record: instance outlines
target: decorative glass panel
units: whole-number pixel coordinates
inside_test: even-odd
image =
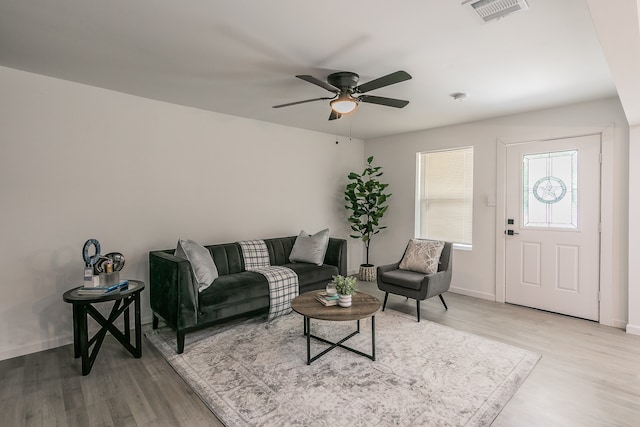
[[[577,198],[577,182],[578,150],[528,155],[523,156],[523,227],[544,227],[577,229],[578,225]]]

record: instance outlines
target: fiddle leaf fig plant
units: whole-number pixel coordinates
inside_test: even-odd
[[[364,242],[366,251],[366,266],[372,266],[369,262],[369,251],[372,237],[387,227],[381,225],[380,221],[388,208],[387,201],[392,194],[384,192],[389,184],[383,184],[377,179],[383,175],[382,167],[373,165],[374,156],[370,156],[367,160],[367,165],[362,174],[351,172],[348,176],[349,182],[346,187],[345,194],[345,199],[348,203],[345,207],[352,212],[348,219],[351,228],[355,233],[349,236],[353,238],[360,239]]]

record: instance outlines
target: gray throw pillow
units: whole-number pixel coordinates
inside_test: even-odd
[[[440,241],[427,240],[411,239],[398,269],[408,270],[426,274],[432,274],[437,272],[441,253],[444,247],[444,242]]]
[[[179,240],[174,255],[189,260],[192,270],[198,283],[198,291],[200,292],[209,287],[218,276],[218,271],[216,266],[208,249],[192,240]]]
[[[314,264],[320,266],[323,264],[328,245],[329,237],[329,229],[327,228],[313,235],[310,235],[303,230],[297,237],[289,257],[291,262],[302,262]]]

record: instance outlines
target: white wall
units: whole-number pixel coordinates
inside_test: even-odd
[[[347,213],[343,206],[342,193],[349,170],[361,170],[364,160],[364,141],[341,139],[338,145],[334,136],[220,114],[160,102],[6,68],[0,67],[0,188],[1,211],[0,284],[0,360],[72,342],[71,306],[62,301],[62,293],[82,281],[82,246],[89,237],[99,239],[103,253],[118,251],[126,255],[123,277],[148,281],[148,250],[174,247],[178,238],[191,238],[205,244],[294,235],[302,229],[312,233],[328,226],[333,236],[349,239],[349,271],[356,271],[362,258],[362,246],[348,237]],[[143,322],[151,319],[146,290],[143,294]]]
[[[385,180],[390,184],[389,189],[393,194],[385,221],[388,228],[372,242],[371,251],[372,262],[378,265],[398,260],[409,238],[414,237],[415,199],[415,157],[417,152],[474,145],[474,194],[473,251],[456,250],[454,254],[454,274],[452,284],[452,291],[477,297],[494,300],[496,296],[496,208],[487,205],[487,197],[496,195],[496,139],[525,141],[537,137],[561,137],[574,135],[582,129],[603,129],[610,125],[615,125],[613,155],[613,183],[614,193],[613,224],[614,246],[610,255],[613,259],[612,316],[604,322],[621,327],[627,323],[627,293],[628,175],[628,127],[620,102],[615,98],[458,125],[393,136],[366,141],[365,156],[374,155],[376,164],[383,166]]]

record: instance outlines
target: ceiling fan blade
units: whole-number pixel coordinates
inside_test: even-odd
[[[409,102],[409,101],[390,98],[382,97],[367,95],[363,95],[358,98],[361,102],[370,103],[386,106],[398,108],[402,108],[406,106]]]
[[[280,108],[299,104],[317,101],[322,100],[329,100],[335,98],[333,97],[322,97],[320,98],[310,99],[306,100],[293,102],[284,104],[276,105],[271,108]]]
[[[341,118],[342,114],[339,113],[333,110],[331,110],[331,113],[328,120],[335,120]]]
[[[387,75],[373,80],[358,86],[354,90],[355,93],[363,93],[368,92],[372,90],[391,85],[408,80],[412,78],[409,74],[404,71],[398,71]]]
[[[318,79],[310,75],[296,75],[296,77],[321,87],[331,92],[337,93],[341,90],[328,83]]]

